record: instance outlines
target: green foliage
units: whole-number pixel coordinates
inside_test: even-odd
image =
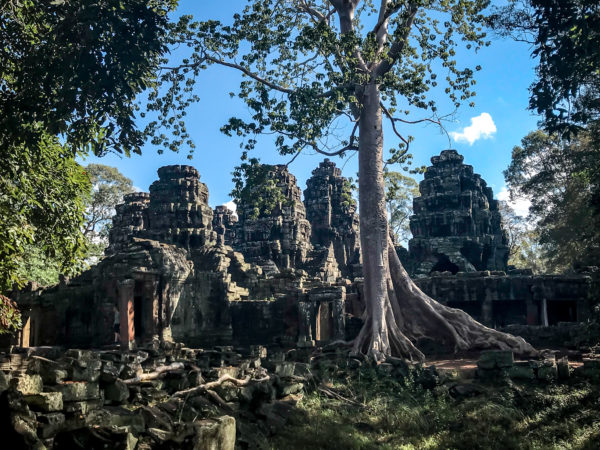
[[[86,198],[90,190],[89,180],[81,166],[75,162],[67,149],[59,143],[57,138],[46,136],[37,144],[35,153],[21,147],[2,155],[0,167],[0,292],[10,289],[13,283],[26,281],[18,275],[24,273],[18,269],[25,264],[32,246],[36,247],[48,258],[55,259],[65,273],[82,256],[86,241],[80,231],[83,223]]]
[[[167,51],[168,12],[175,8],[177,0],[7,0],[0,3],[0,112],[0,258],[0,292],[9,289],[13,282],[23,282],[25,278],[45,278],[47,274],[34,275],[44,258],[48,267],[58,266],[65,273],[75,270],[85,250],[86,241],[81,231],[85,207],[84,197],[89,194],[89,179],[74,158],[92,151],[99,156],[111,151],[127,154],[139,152],[150,129],[139,130],[135,124],[136,96],[154,84],[161,56]]]
[[[492,18],[492,24],[500,33],[514,35],[517,39],[527,41],[533,46],[532,57],[540,59],[536,71],[537,78],[531,87],[530,108],[543,116],[544,129],[549,132],[567,136],[584,128],[589,123],[600,119],[600,53],[598,45],[600,38],[600,7],[597,0],[511,0],[507,6],[498,10]]]
[[[19,330],[22,326],[21,319],[21,315],[18,309],[16,304],[10,299],[0,294],[0,335],[8,333]]]
[[[588,134],[583,134],[569,143],[540,131],[536,131],[526,136],[522,141],[522,146],[518,146],[513,149],[511,165],[504,173],[512,198],[522,196],[531,200],[531,218],[536,220],[536,232],[551,270],[565,270],[575,265],[596,265],[600,255],[600,148],[595,140],[589,139]]]
[[[599,387],[580,382],[557,385],[498,383],[491,385],[475,383],[480,393],[470,397],[453,398],[449,393],[449,388],[458,383],[452,380],[431,390],[424,389],[414,377],[401,380],[382,374],[370,367],[339,372],[325,385],[341,398],[333,399],[316,390],[306,394],[299,404],[299,411],[283,429],[266,444],[266,448],[311,449],[461,449],[486,450],[521,449],[595,449],[600,438],[600,425],[596,419],[596,403],[600,398]]]
[[[86,215],[83,233],[88,241],[88,256],[100,257],[108,243],[108,232],[116,205],[123,201],[123,196],[134,191],[131,179],[120,173],[117,168],[99,164],[90,164],[84,168],[91,181],[92,189],[90,197],[86,205]]]
[[[72,152],[86,152],[90,149],[99,156],[109,151],[140,153],[145,137],[135,124],[136,96],[153,84],[161,55],[166,54],[167,13],[177,5],[177,0],[20,0],[6,0],[0,6],[0,71],[2,82],[0,96],[0,149],[24,148],[34,152],[43,135],[62,136]]]
[[[24,250],[24,256],[17,270],[17,275],[19,279],[37,283],[42,286],[46,286],[54,284],[58,282],[61,271],[60,256],[50,257],[44,254],[40,248],[34,245],[27,245]]]
[[[355,207],[356,205],[356,201],[353,195],[357,188],[352,178],[346,178],[343,183],[341,197],[341,203],[342,207],[346,208]]]
[[[409,218],[413,213],[412,202],[413,198],[420,195],[417,182],[412,178],[398,172],[386,171],[384,175],[386,190],[386,199],[389,216],[389,224],[397,242],[406,242],[411,236]]]
[[[244,154],[255,146],[255,134],[270,133],[276,134],[275,144],[281,154],[295,156],[306,149],[332,155],[341,155],[358,149],[358,117],[360,112],[362,89],[368,84],[376,82],[381,93],[383,111],[395,126],[427,120],[437,123],[441,120],[432,93],[444,92],[455,107],[472,100],[475,69],[459,67],[455,58],[458,51],[466,49],[476,50],[487,44],[482,27],[487,0],[394,1],[385,3],[380,16],[370,1],[313,0],[301,1],[258,0],[249,2],[242,12],[234,14],[232,23],[227,25],[215,20],[196,22],[189,16],[182,17],[179,23],[173,26],[170,38],[172,44],[189,46],[190,53],[170,70],[163,73],[155,92],[155,102],[149,106],[161,114],[154,127],[180,123],[182,109],[197,99],[191,95],[198,72],[212,65],[223,65],[242,72],[244,76],[236,95],[248,105],[249,117],[232,117],[222,129],[226,134],[245,137]],[[398,133],[401,145],[390,149],[391,161],[401,157],[411,139]],[[357,5],[353,21],[345,19],[343,10],[351,4]],[[406,115],[419,110],[427,118],[408,121]],[[375,25],[373,29],[366,29],[366,23]],[[438,75],[440,64],[445,75]],[[168,94],[159,95],[161,89]]]
[[[245,218],[250,219],[256,219],[262,217],[268,217],[277,209],[287,204],[291,201],[285,196],[280,187],[277,186],[277,180],[274,175],[275,168],[271,165],[261,164],[258,159],[252,158],[248,162],[236,167],[233,173],[234,188],[230,194],[240,209],[240,214],[243,212]]]
[[[539,242],[539,233],[524,217],[517,215],[507,202],[499,201],[499,207],[502,219],[502,225],[507,234],[508,239],[509,255],[508,264],[514,266],[518,269],[532,269],[534,273],[539,274],[547,273],[549,271],[548,262],[546,256],[547,252]]]

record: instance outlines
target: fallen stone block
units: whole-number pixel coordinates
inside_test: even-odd
[[[43,367],[40,373],[42,377],[44,384],[49,385],[55,385],[63,382],[68,376],[68,371],[62,368],[56,367],[43,366]]]
[[[171,416],[160,409],[156,407],[152,406],[143,406],[140,410],[146,424],[150,428],[155,428],[170,431],[173,429],[173,420]]]
[[[284,361],[282,362],[277,362],[275,365],[275,373],[280,376],[283,377],[291,377],[294,375],[295,371],[295,362]]]
[[[193,445],[193,450],[234,450],[236,437],[236,423],[234,418],[230,416],[223,416],[215,419],[207,419],[194,422],[195,435]]]
[[[474,384],[470,383],[460,383],[453,386],[449,389],[450,395],[454,398],[464,398],[471,397],[482,394],[484,392],[481,388]]]
[[[2,371],[0,371],[0,393],[8,389],[10,383],[10,377],[7,375]]]
[[[119,367],[111,361],[105,361],[100,371],[100,381],[104,383],[111,383],[118,379],[120,371]]]
[[[90,412],[86,419],[86,424],[89,426],[116,427],[123,427],[132,433],[137,435],[145,431],[145,421],[140,411],[131,411],[122,407],[112,407],[108,406]]]
[[[478,361],[477,366],[482,369],[505,368],[511,367],[514,363],[514,359],[512,351],[498,350],[491,350],[482,352]]]
[[[115,380],[114,382],[109,384],[104,387],[104,396],[105,400],[110,402],[113,404],[121,404],[127,401],[129,397],[130,392],[128,387],[123,381],[119,380]]]
[[[302,383],[284,383],[280,386],[279,391],[279,397],[285,397],[289,395],[296,394],[302,392],[304,388],[304,384]]]
[[[565,356],[557,361],[557,375],[559,380],[564,380],[569,379],[570,375],[570,369],[569,365],[568,360]]]
[[[41,376],[36,374],[32,375],[22,374],[17,377],[10,380],[10,386],[24,395],[31,395],[40,393],[43,389],[43,382]]]
[[[537,369],[537,378],[540,380],[545,381],[549,381],[557,379],[557,367],[555,366],[549,366],[543,365]]]
[[[50,412],[61,411],[63,408],[63,400],[61,392],[42,392],[38,394],[28,395],[24,396],[25,400],[31,409],[44,412]]]
[[[65,382],[58,385],[49,387],[50,390],[54,392],[61,392],[63,396],[63,401],[66,402],[81,401],[100,398],[100,391],[98,383],[76,382]]]
[[[108,427],[96,427],[92,429],[85,428],[58,434],[54,441],[54,448],[77,449],[100,449],[123,450],[134,450],[139,440],[131,433],[123,429],[116,429]]]
[[[534,369],[530,363],[526,361],[522,362],[517,362],[511,367],[507,370],[508,376],[512,379],[531,380],[535,378],[535,374]]]
[[[38,435],[41,439],[45,439],[50,438],[54,436],[63,429],[65,422],[65,418],[64,414],[56,412],[45,414],[37,414],[37,431]]]
[[[67,413],[81,414],[86,415],[91,411],[99,408],[103,406],[103,399],[98,399],[94,400],[90,400],[70,402],[63,402],[63,410]]]
[[[86,362],[85,367],[82,367],[77,364],[73,365],[72,372],[72,377],[73,381],[80,381],[95,382],[99,380],[100,374],[100,370],[102,366],[102,362],[99,360],[90,360]]]

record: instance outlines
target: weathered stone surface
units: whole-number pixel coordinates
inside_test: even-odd
[[[238,216],[232,211],[224,205],[219,205],[214,209],[212,226],[217,236],[217,245],[232,245],[235,241],[236,224],[238,221]]]
[[[10,378],[2,371],[0,371],[0,393],[7,389],[8,389],[9,385]]]
[[[410,226],[413,237],[409,242],[409,253],[414,265],[414,274],[422,276],[436,271],[465,272],[480,270],[506,270],[508,257],[507,237],[502,229],[498,204],[494,199],[492,190],[481,177],[473,172],[473,166],[463,165],[463,157],[454,150],[445,150],[438,156],[431,158],[432,166],[427,168],[424,179],[419,186],[421,196],[414,199],[413,204],[414,214],[410,219]]]
[[[80,401],[100,398],[100,392],[98,383],[76,382],[66,382],[58,385],[49,387],[53,392],[58,392],[62,393],[64,403],[65,402]]]
[[[340,169],[329,159],[325,159],[318,167],[312,171],[312,177],[307,180],[307,188],[304,192],[304,202],[306,206],[306,214],[311,226],[311,241],[313,245],[327,249],[332,248],[334,259],[345,277],[356,275],[356,266],[360,264],[360,251],[359,220],[356,211],[356,203],[352,197],[349,182],[346,178],[342,177]]]
[[[510,351],[494,350],[492,351],[486,351],[482,352],[477,364],[479,368],[483,369],[506,368],[513,366],[514,360],[513,353]]]
[[[41,392],[41,393],[30,395],[25,395],[24,398],[27,403],[31,409],[44,412],[48,412],[61,411],[63,408],[63,400],[61,392]]]
[[[535,378],[534,370],[532,366],[529,362],[516,362],[513,366],[508,369],[508,376],[513,379],[531,380]]]
[[[17,377],[12,378],[10,381],[10,386],[20,392],[24,395],[30,395],[37,394],[41,392],[43,388],[43,382],[41,376],[36,374],[30,375],[26,374],[22,374]]]
[[[125,427],[130,432],[137,434],[142,433],[145,428],[145,423],[144,418],[140,411],[132,411],[128,410],[123,407],[105,407],[93,411],[87,416],[86,420],[87,426]]]
[[[230,416],[223,416],[218,418],[196,421],[194,424],[196,434],[194,438],[193,446],[193,450],[233,450],[235,446],[236,434],[236,423],[234,418]]]
[[[86,415],[91,411],[102,407],[103,403],[103,399],[98,399],[94,400],[90,400],[70,402],[64,402],[63,410],[67,413],[76,413]]]
[[[104,387],[104,394],[105,400],[109,401],[114,404],[122,404],[128,399],[129,395],[129,390],[127,386],[123,381],[119,380],[115,380],[114,382],[109,384]]]
[[[311,228],[306,216],[306,211],[301,199],[301,192],[296,182],[296,177],[290,173],[284,165],[275,165],[272,170],[271,176],[286,199],[286,203],[279,205],[269,216],[254,217],[254,208],[250,205],[241,204],[237,205],[237,212],[239,219],[235,228],[235,240],[232,246],[244,255],[245,259],[260,265],[265,273],[277,272],[283,269],[301,268],[305,261],[311,246],[310,241]]]
[[[65,422],[65,418],[64,414],[56,412],[52,412],[54,413],[40,414],[37,415],[38,429],[38,436],[43,439],[46,439],[54,436],[63,429]]]

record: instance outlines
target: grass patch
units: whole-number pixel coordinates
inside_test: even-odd
[[[509,382],[502,384],[478,384],[481,393],[469,398],[453,398],[448,391],[453,383],[449,382],[431,389],[424,389],[414,377],[398,380],[380,373],[370,366],[352,371],[340,371],[330,378],[327,387],[351,402],[330,398],[317,390],[307,393],[298,406],[298,411],[268,445],[272,449],[516,449],[600,449],[600,388],[575,379],[566,384],[520,384]]]

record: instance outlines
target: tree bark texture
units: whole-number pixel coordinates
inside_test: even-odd
[[[361,250],[363,261],[365,309],[364,324],[354,343],[354,352],[361,353],[378,362],[385,360],[389,356],[398,356],[421,361],[425,356],[414,344],[421,338],[429,338],[457,351],[485,349],[510,349],[519,354],[535,354],[535,349],[521,338],[487,328],[462,311],[444,306],[423,293],[410,278],[400,262],[389,235],[383,173],[383,145],[382,114],[378,84],[371,83],[364,86],[359,97],[361,108],[359,127],[359,201]]]

